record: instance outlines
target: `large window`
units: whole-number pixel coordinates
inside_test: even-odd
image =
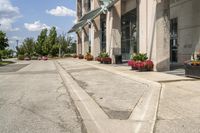
[[[135,52],[137,52],[137,48],[136,35],[136,9],[133,10],[127,13],[122,16],[121,26],[122,30],[121,28],[122,34],[121,41],[121,45],[122,59],[125,60],[126,60],[130,59],[130,55]]]

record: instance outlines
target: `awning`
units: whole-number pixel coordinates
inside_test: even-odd
[[[79,31],[77,30],[81,30],[81,29],[84,25],[84,24],[88,22],[84,20],[82,21],[81,21],[74,25],[71,29],[71,30],[68,31],[68,33],[75,32]]]
[[[88,24],[89,24],[98,16],[102,14],[107,12],[107,10],[113,6],[118,0],[102,0],[102,1],[104,4],[100,7],[93,10],[89,12],[80,18],[79,22],[72,27],[71,30],[68,31],[68,33],[75,32],[79,32],[77,31],[82,30],[82,28]]]

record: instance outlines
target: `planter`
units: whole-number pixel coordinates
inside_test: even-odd
[[[153,69],[154,64],[153,63],[151,60],[142,61],[138,61],[130,60],[128,62],[128,66],[131,66],[132,68],[132,70],[145,71],[152,71]]]
[[[71,57],[76,58],[77,58],[77,55],[74,55]]]
[[[92,61],[93,60],[93,56],[91,54],[87,54],[85,57],[86,60],[88,61]]]
[[[200,78],[200,65],[191,65],[190,63],[186,63],[188,64],[185,64],[185,76],[189,77]]]
[[[84,59],[84,56],[82,55],[78,55],[79,60],[80,59]]]
[[[105,58],[101,58],[101,62],[105,64],[111,64],[112,60],[110,57],[103,57]]]
[[[97,57],[96,56],[95,61],[101,62],[101,57]]]
[[[85,59],[88,61],[93,61],[93,57],[89,57]]]

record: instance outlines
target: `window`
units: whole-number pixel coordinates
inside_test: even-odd
[[[121,48],[122,58],[123,60],[127,60],[130,59],[130,54],[138,52],[137,51],[138,46],[137,48],[136,35],[136,9],[133,10],[127,13],[122,16],[121,27],[122,36],[121,39]]]

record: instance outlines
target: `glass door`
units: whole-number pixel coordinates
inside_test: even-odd
[[[170,59],[171,63],[177,63],[178,59],[178,27],[177,18],[173,18],[175,19],[171,19],[170,24]]]
[[[128,60],[130,59],[130,55],[135,52],[137,52],[137,48],[136,35],[136,9],[133,10],[127,13],[122,16],[121,27],[122,35],[121,42],[121,46],[122,60]]]

